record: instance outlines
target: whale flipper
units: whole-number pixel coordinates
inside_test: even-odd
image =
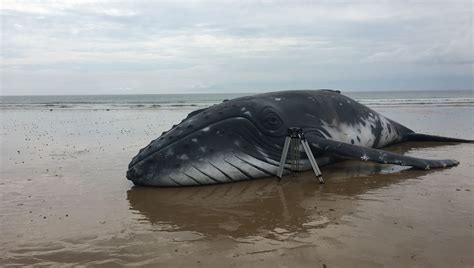
[[[314,135],[305,135],[310,145],[318,151],[331,154],[338,157],[348,159],[355,159],[365,161],[370,161],[385,164],[393,164],[403,166],[411,166],[415,168],[427,170],[433,168],[442,168],[459,165],[458,161],[449,159],[439,160],[425,159],[401,155],[399,154],[363,146],[354,145],[336,141],[321,138]]]

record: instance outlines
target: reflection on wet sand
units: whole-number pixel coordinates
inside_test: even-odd
[[[301,173],[298,177],[287,177],[280,181],[276,179],[263,179],[254,181],[208,186],[180,188],[158,188],[134,187],[127,192],[127,198],[130,204],[130,209],[143,216],[141,220],[152,223],[158,229],[170,231],[192,231],[201,233],[207,236],[215,236],[224,235],[236,238],[257,235],[262,235],[278,228],[283,228],[292,232],[296,231],[301,232],[313,228],[322,228],[332,222],[336,222],[345,215],[352,213],[359,195],[366,193],[379,188],[387,187],[409,179],[414,179],[435,171],[405,170],[401,167],[351,161],[344,161],[322,169],[327,181],[326,185],[319,185],[310,172]],[[405,151],[415,147],[412,143],[411,146],[393,146],[390,150]],[[428,146],[423,144],[417,148]]]

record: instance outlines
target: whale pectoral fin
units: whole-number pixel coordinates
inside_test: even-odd
[[[311,146],[321,152],[326,152],[342,158],[351,159],[356,159],[364,161],[370,161],[385,164],[392,164],[404,166],[411,166],[418,169],[442,168],[459,165],[459,161],[447,159],[445,160],[435,160],[418,158],[407,156],[372,148],[349,144],[325,139],[312,135],[306,137]]]

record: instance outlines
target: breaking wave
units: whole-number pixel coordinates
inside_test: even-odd
[[[97,110],[131,110],[140,109],[144,110],[157,109],[201,108],[222,102],[224,100],[243,96],[249,94],[170,94],[168,95],[111,95],[91,96],[93,95],[75,96],[0,96],[0,109],[18,109],[25,110],[36,109],[40,110],[49,109],[74,109]],[[445,91],[379,92],[344,92],[345,94],[370,107],[399,106],[474,106],[474,91],[459,91]]]

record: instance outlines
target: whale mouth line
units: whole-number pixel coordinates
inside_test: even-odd
[[[253,125],[257,130],[259,129],[252,120],[244,116],[235,116],[231,117],[228,117],[218,121],[216,121],[201,128],[195,130],[169,143],[162,147],[161,147],[149,152],[144,156],[136,160],[131,162],[128,168],[130,169],[137,165],[138,163],[147,159],[153,155],[186,138],[198,132],[217,124],[219,124],[228,120],[235,120],[233,119],[241,120],[245,120]]]

